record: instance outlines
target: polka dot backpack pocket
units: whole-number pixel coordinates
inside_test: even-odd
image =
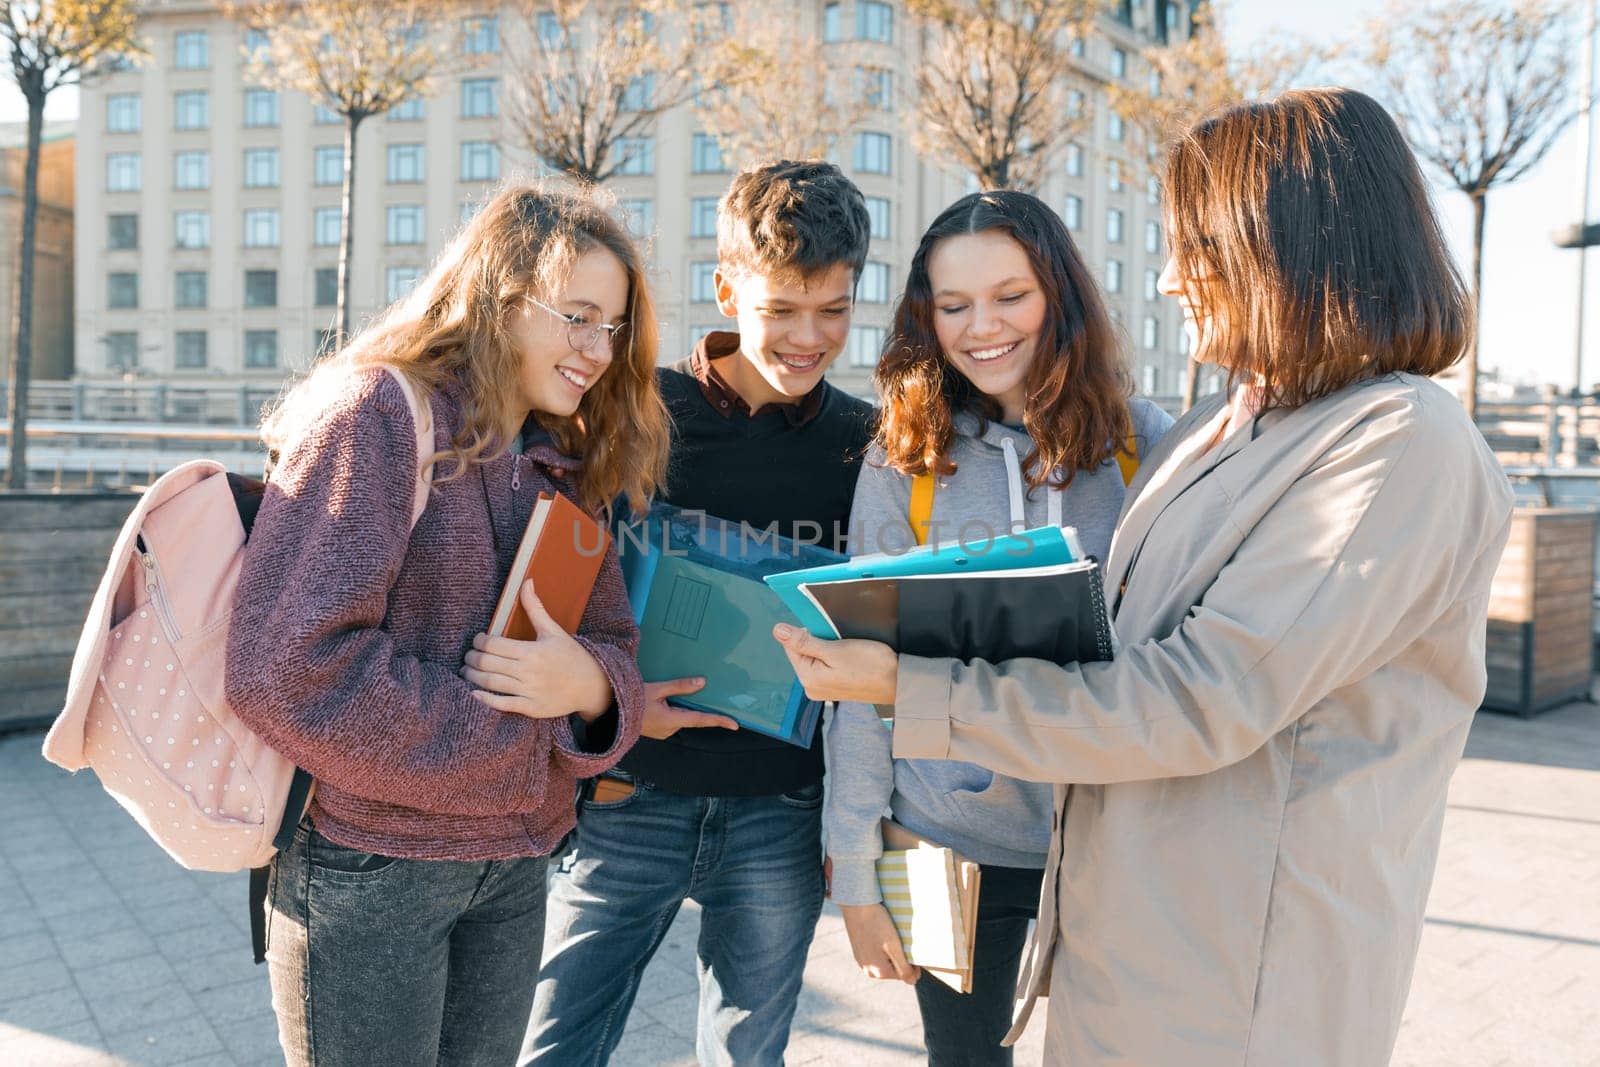
[[[92,767],[104,787],[177,862],[190,869],[226,872],[264,866],[297,823],[309,798],[310,778],[270,747],[231,712],[224,690],[228,625],[251,522],[264,485],[231,474],[218,462],[197,459],[164,474],[143,494],[120,532],[75,652],[65,705],[44,742],[45,758],[71,771]],[[426,501],[427,481],[420,473],[413,525]],[[433,446],[431,427],[418,426],[419,454]],[[408,383],[403,382],[415,417],[419,409]]]

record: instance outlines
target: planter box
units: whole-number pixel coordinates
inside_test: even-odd
[[[1597,512],[1576,509],[1516,508],[1509,540],[1493,581],[1488,616],[1487,649],[1488,685],[1484,708],[1527,716],[1588,696],[1594,655],[1593,638],[1594,561]]]
[[[95,492],[73,493],[23,492],[0,494],[0,732],[47,724],[62,710],[67,677],[82,625],[118,531],[138,498],[132,492]]]

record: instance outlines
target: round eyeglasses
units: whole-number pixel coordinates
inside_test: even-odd
[[[584,316],[598,314],[593,312],[568,315],[530,296],[529,302],[567,323],[567,338],[572,350],[579,352],[587,352],[594,348],[604,333],[609,349],[614,352],[626,338],[627,323],[605,324]]]

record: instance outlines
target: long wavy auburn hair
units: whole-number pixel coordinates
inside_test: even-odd
[[[386,366],[403,373],[426,397],[452,381],[458,386],[463,416],[447,450],[435,456],[456,461],[437,481],[446,482],[501,453],[526,415],[518,394],[524,358],[507,328],[519,305],[531,297],[555,304],[577,260],[593,249],[609,250],[623,266],[629,281],[625,336],[606,371],[586,393],[571,418],[534,412],[562,452],[582,459],[577,479],[581,504],[598,513],[621,495],[637,513],[664,476],[670,428],[655,376],[659,329],[641,261],[631,240],[597,193],[517,185],[500,190],[447,246],[417,287],[292,389],[263,423],[263,438],[274,451],[295,440],[345,376],[359,369]]]
[[[959,199],[936,218],[921,238],[874,379],[884,401],[876,441],[887,454],[886,465],[908,475],[953,473],[957,466],[949,459],[956,413],[968,411],[982,419],[981,429],[1002,416],[1000,402],[982,393],[945,359],[934,328],[935,309],[927,262],[940,241],[963,234],[1002,232],[1022,246],[1045,299],[1047,311],[1026,380],[1023,424],[1034,445],[1023,464],[1027,484],[1038,489],[1057,471],[1057,487],[1064,487],[1078,471],[1094,470],[1121,448],[1132,429],[1127,400],[1133,389],[1111,323],[1095,281],[1061,220],[1040,199],[1017,190],[978,192]]]
[[[1347,88],[1293,90],[1267,101],[1233,106],[1195,124],[1170,148],[1166,164],[1167,230],[1173,255],[1208,318],[1205,358],[1228,369],[1232,380],[1258,385],[1266,407],[1295,407],[1367,378],[1398,371],[1435,375],[1459,360],[1473,336],[1471,301],[1447,250],[1422,174],[1395,121],[1373,98]]]

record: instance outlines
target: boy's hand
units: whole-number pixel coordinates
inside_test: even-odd
[[[701,678],[685,678],[645,684],[646,708],[641,732],[642,736],[658,740],[669,738],[683,728],[714,727],[736,730],[740,727],[736,721],[726,716],[676,707],[667,703],[667,697],[688,695],[704,688],[705,680]]]
[[[574,713],[591,722],[608,711],[614,698],[609,680],[591,654],[552,619],[535,594],[532,580],[525,582],[518,594],[535,630],[535,640],[523,641],[480,633],[473,638],[473,651],[466,653],[461,675],[476,688],[472,695],[495,710],[535,718],[559,718]]]
[[[907,963],[901,941],[887,908],[879,902],[871,905],[841,905],[840,909],[855,959],[866,976],[877,979],[897,979],[914,985],[920,977],[920,968]]]

